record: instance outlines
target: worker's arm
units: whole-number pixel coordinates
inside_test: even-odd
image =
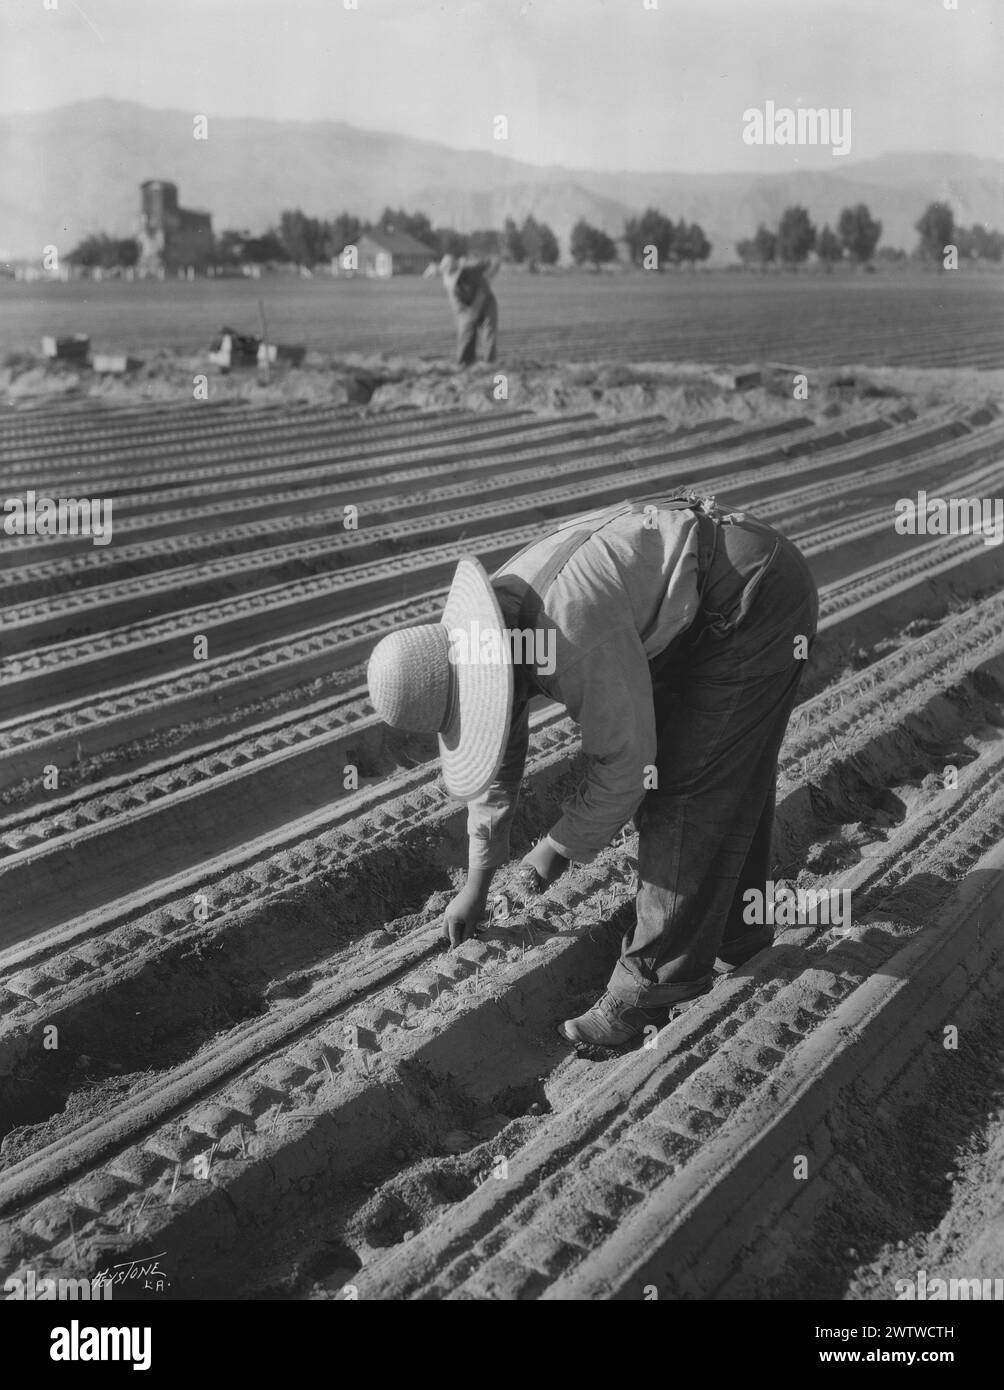
[[[510,831],[518,800],[528,746],[529,694],[520,692],[515,701],[507,745],[499,771],[494,781],[480,797],[468,804],[469,859],[466,885],[446,909],[445,922],[451,945],[456,945],[470,935],[485,913],[494,869],[508,857]]]
[[[444,915],[444,928],[450,947],[457,946],[472,935],[478,924],[485,915],[491,880],[494,870],[488,869],[469,868],[466,884],[446,908]]]
[[[653,694],[648,662],[640,637],[633,629],[619,628],[605,636],[569,667],[561,671],[556,693],[582,731],[582,749],[586,759],[585,777],[573,796],[563,805],[561,817],[546,837],[554,851],[568,860],[590,862],[634,815],[645,794],[646,769],[655,764],[657,745]]]

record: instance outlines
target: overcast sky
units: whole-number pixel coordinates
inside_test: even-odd
[[[615,169],[758,170],[819,166],[834,167],[889,151],[952,151],[999,157],[1004,123],[1004,0],[958,0],[958,11],[945,9],[946,0],[658,0],[654,11],[641,0],[363,0],[352,10],[341,0],[0,0],[0,111],[42,110],[78,99],[106,96],[211,115],[344,120],[363,127],[407,133],[461,148],[487,149],[532,163]],[[769,99],[782,106],[851,108],[852,146],[849,160],[836,162],[828,149],[751,147],[741,143],[742,112]],[[508,140],[494,139],[493,117],[507,116]]]

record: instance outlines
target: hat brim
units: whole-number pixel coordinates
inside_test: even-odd
[[[458,630],[468,634],[468,643],[451,647],[451,698],[449,719],[439,734],[443,780],[451,795],[467,802],[481,795],[495,779],[503,759],[511,721],[514,682],[511,649],[504,637],[504,621],[500,605],[483,566],[475,559],[462,559],[458,564],[441,621],[450,634]]]

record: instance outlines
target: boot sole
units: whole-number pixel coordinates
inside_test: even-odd
[[[586,1060],[608,1060],[639,1048],[644,1038],[643,1029],[621,1044],[613,1045],[606,1045],[573,1039],[564,1030],[564,1021],[556,1026],[556,1032],[563,1042]],[[707,990],[688,999],[665,1007],[666,1018],[659,1026],[659,1032],[678,1015],[690,1007],[706,994]]]
[[[584,1060],[595,1061],[607,1061],[626,1054],[640,1039],[640,1035],[635,1036],[618,1046],[603,1046],[599,1044],[576,1040],[569,1037],[564,1031],[562,1024],[558,1024],[555,1031],[567,1048],[571,1048],[577,1056]]]

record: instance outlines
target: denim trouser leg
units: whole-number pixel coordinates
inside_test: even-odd
[[[751,930],[742,920],[742,894],[749,886],[764,891],[769,867],[778,755],[806,661],[795,656],[795,637],[814,638],[818,608],[815,587],[804,560],[792,543],[782,540],[741,626],[730,632],[726,621],[706,627],[680,655],[672,685],[657,687],[658,787],[648,792],[637,817],[639,849],[636,925],[625,934],[620,960],[610,980],[611,991],[633,1003],[659,1005],[659,988],[708,977],[724,937],[739,937]]]
[[[471,366],[475,361],[479,318],[476,312],[465,310],[457,315],[457,363],[461,366]]]
[[[496,359],[497,337],[497,302],[493,294],[486,301],[481,313],[480,326],[482,333],[483,354],[486,362],[493,363]]]
[[[745,861],[738,878],[736,888],[723,931],[721,947],[754,932],[758,929],[743,920],[743,913],[746,906],[743,896],[747,889],[754,888],[762,893],[770,872],[773,829],[776,801],[776,785],[777,765],[775,761],[770,790],[755,830]]]

